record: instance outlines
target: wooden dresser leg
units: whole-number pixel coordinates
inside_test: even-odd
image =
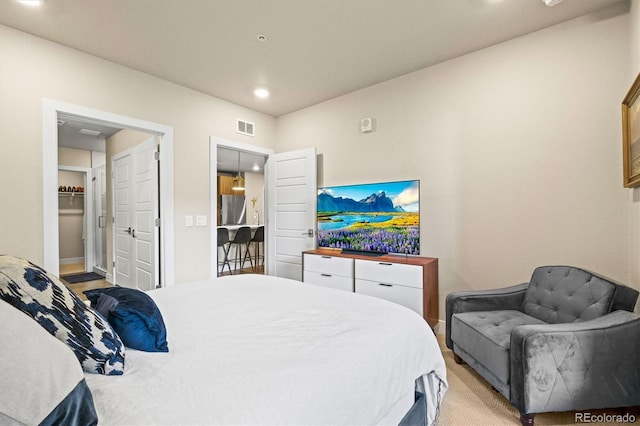
[[[520,419],[522,426],[534,426],[534,418],[535,414],[521,414]]]
[[[464,361],[454,352],[453,354],[454,360],[456,363],[457,364],[464,364]]]

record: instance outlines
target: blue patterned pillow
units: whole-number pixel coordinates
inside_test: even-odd
[[[168,348],[166,328],[160,311],[151,297],[141,290],[121,287],[111,287],[85,291],[84,293],[91,302],[91,306],[101,314],[107,320],[117,333],[126,347],[149,352],[168,352]]]
[[[55,277],[46,273],[43,269],[23,259],[0,254],[0,297],[7,302],[31,317],[50,333],[71,348],[86,372],[110,375],[121,375],[124,371],[125,349],[120,339],[105,319],[90,308]]]

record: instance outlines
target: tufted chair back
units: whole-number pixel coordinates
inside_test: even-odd
[[[624,309],[632,311],[635,303],[635,297],[630,307],[626,306],[620,296],[626,296],[622,286],[578,268],[563,266],[547,266],[537,268],[533,274],[523,300],[522,312],[547,323],[564,323],[591,320],[609,313],[614,309]],[[621,293],[617,295],[619,288]]]

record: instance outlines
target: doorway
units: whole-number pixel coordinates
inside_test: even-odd
[[[300,280],[302,279],[302,252],[315,247],[316,206],[317,190],[317,161],[315,148],[309,148],[296,151],[275,154],[273,150],[214,137],[210,137],[210,170],[211,218],[217,217],[218,200],[217,165],[218,148],[224,148],[244,153],[249,153],[267,158],[265,165],[264,192],[264,215],[265,231],[264,252],[266,257],[264,274]],[[212,226],[211,237],[211,278],[218,277],[218,262],[217,229]]]
[[[58,151],[58,204],[59,226],[58,230],[61,274],[86,273],[96,273],[104,278],[108,274],[105,255],[107,239],[102,234],[107,219],[101,211],[104,207],[106,186],[105,173],[100,171],[105,162],[106,140],[123,129],[118,127],[108,126],[83,118],[58,113],[57,125]]]
[[[229,251],[228,256],[230,260],[228,267],[224,265],[224,249],[217,246],[217,233],[219,228],[227,229],[231,238],[242,224],[230,224],[222,216],[222,196],[237,197],[242,197],[242,203],[245,207],[245,215],[241,222],[250,227],[253,238],[259,226],[264,226],[266,218],[266,198],[264,178],[264,165],[267,157],[275,152],[273,150],[218,138],[210,137],[210,178],[211,210],[210,214],[212,225],[215,219],[216,226],[212,226],[211,248],[212,257],[211,266],[211,277],[234,273],[242,269],[242,264],[235,265],[236,253],[239,245],[228,246]],[[247,272],[259,272],[268,275],[266,241],[257,245],[261,251],[262,259],[258,259],[261,268],[257,269],[247,269]],[[233,191],[231,184],[225,186],[224,181],[231,181],[238,177],[244,178],[245,191]],[[250,244],[251,255],[256,256],[256,245]],[[248,268],[251,263],[244,262]]]
[[[265,246],[265,179],[264,167],[268,156],[264,153],[249,150],[245,147],[232,146],[219,144],[215,147],[216,153],[215,185],[217,192],[215,207],[216,212],[211,219],[216,221],[216,231],[221,237],[221,246],[216,248],[218,267],[217,276],[245,273],[265,274],[265,266],[267,262]],[[222,243],[228,239],[229,243]]]
[[[91,242],[93,235],[87,225],[87,218],[91,213],[85,201],[85,195],[91,196],[84,191],[88,179],[89,169],[60,165],[58,173],[58,189],[59,239],[60,264],[61,272],[74,273],[91,272],[93,252]]]
[[[175,283],[174,249],[173,192],[173,128],[159,124],[52,100],[44,99],[43,104],[43,194],[44,268],[59,277],[59,225],[57,191],[59,186],[57,177],[58,161],[58,120],[71,117],[122,129],[127,129],[149,133],[157,136],[162,149],[160,160],[158,175],[160,186],[160,198],[158,223],[160,236],[159,257],[160,271],[158,275],[162,278],[156,286],[167,286]],[[93,222],[93,218],[86,220]]]

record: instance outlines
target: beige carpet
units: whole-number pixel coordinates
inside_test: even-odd
[[[496,391],[467,365],[459,365],[454,362],[452,351],[447,348],[444,341],[444,336],[438,335],[438,340],[444,356],[447,368],[447,377],[449,388],[443,399],[438,426],[466,426],[485,425],[489,426],[508,425],[520,425],[518,412],[501,394]],[[571,425],[576,424],[574,411],[564,413],[547,413],[537,414],[534,421],[536,426],[549,425]],[[632,410],[592,410],[591,415],[606,414],[616,415],[627,412],[634,414],[636,419],[636,425],[640,424],[640,410],[636,409]],[[589,423],[589,425],[611,425],[612,423]]]

